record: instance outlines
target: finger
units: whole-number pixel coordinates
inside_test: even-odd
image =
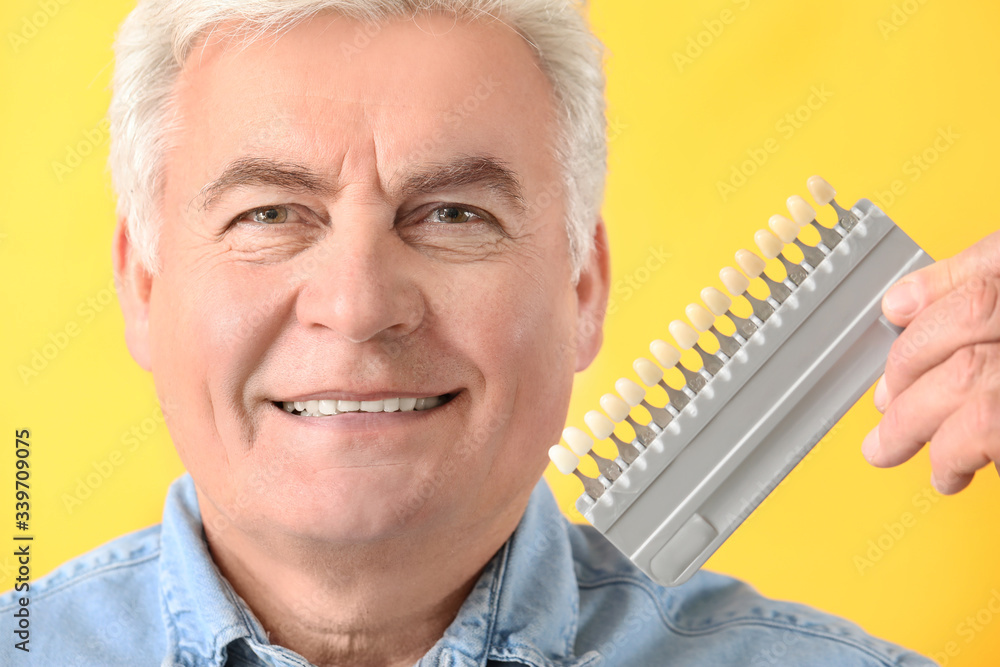
[[[1000,341],[1000,277],[987,280],[973,278],[956,291],[930,305],[904,330],[890,348],[885,370],[887,398],[889,402],[905,390],[920,376],[949,357],[959,348]],[[977,369],[971,365],[961,372],[974,373]]]
[[[1000,390],[977,394],[962,405],[960,409],[943,422],[940,428],[930,441],[930,461],[933,469],[932,484],[943,494],[953,494],[968,486],[976,471],[992,462],[1000,462]]]
[[[887,408],[888,400],[885,377],[884,373],[879,379],[876,385],[873,395],[873,402],[876,408],[880,413],[884,414]]]
[[[980,277],[1000,276],[1000,230],[988,236],[956,255],[922,268],[903,277],[887,291],[882,300],[883,314],[897,326],[906,326],[927,307],[973,278]]]
[[[891,467],[908,460],[930,441],[946,419],[958,410],[975,392],[990,391],[998,388],[997,377],[1000,373],[1000,344],[993,350],[974,347],[962,348],[942,363],[929,370],[889,403],[877,427],[877,438],[867,439],[862,451],[870,463],[878,467]],[[999,363],[992,369],[984,358],[991,356]]]

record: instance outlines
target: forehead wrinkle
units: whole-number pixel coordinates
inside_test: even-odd
[[[267,158],[245,157],[230,162],[219,177],[205,185],[191,202],[201,199],[201,210],[207,210],[224,194],[233,189],[257,186],[271,186],[290,191],[312,193],[323,196],[335,193],[337,189],[336,185],[307,167],[296,163]]]

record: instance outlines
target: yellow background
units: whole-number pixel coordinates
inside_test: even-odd
[[[796,0],[628,3],[599,0],[589,10],[596,30],[608,46],[610,165],[606,206],[615,281],[646,279],[635,293],[615,288],[604,349],[593,366],[578,377],[568,422],[582,426],[582,416],[664,329],[725,265],[792,193],[805,194],[805,178],[822,173],[839,189],[843,205],[865,196],[880,201],[899,225],[936,258],[948,257],[997,228],[992,187],[1000,141],[997,127],[1000,5],[990,2],[855,0],[838,3],[803,3]],[[134,365],[123,346],[122,320],[109,285],[113,203],[105,167],[108,140],[101,123],[107,105],[113,32],[131,3],[120,0],[6,0],[0,10],[0,75],[3,81],[0,243],[3,326],[0,391],[0,474],[12,477],[14,430],[32,429],[34,576],[123,532],[159,521],[165,487],[182,472],[156,408],[151,379]],[[914,500],[930,487],[926,452],[896,470],[874,470],[862,460],[858,445],[878,417],[868,394],[709,562],[710,567],[748,580],[767,595],[798,600],[857,621],[868,631],[960,667],[996,665],[1000,654],[1000,615],[988,610],[1000,603],[1000,484],[992,467],[980,473],[970,488],[955,497]],[[718,188],[770,138],[779,146],[735,191],[724,196]],[[550,471],[547,477],[570,516],[579,483]],[[0,590],[13,584],[12,549],[0,548]],[[51,353],[39,375],[22,379],[18,369],[44,350]],[[648,274],[641,271],[652,247],[672,254],[668,264]],[[12,481],[0,495],[0,515],[13,517]],[[868,565],[858,564],[879,539],[890,547]],[[934,156],[934,138],[949,130],[956,139]],[[915,518],[898,539],[889,530],[908,512]],[[827,99],[803,111],[813,89],[826,91]],[[915,170],[912,158],[927,151],[934,163]],[[89,497],[69,506],[65,498],[89,491]],[[794,133],[781,119],[799,113]],[[898,195],[886,198],[896,180]]]

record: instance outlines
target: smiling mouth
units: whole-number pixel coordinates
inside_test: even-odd
[[[402,397],[368,401],[333,400],[285,401],[273,401],[274,405],[295,416],[325,417],[348,413],[408,412],[413,411],[426,411],[444,404],[450,401],[457,393],[448,393],[440,395],[416,398],[410,397]]]

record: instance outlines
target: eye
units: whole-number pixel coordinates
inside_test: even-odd
[[[464,223],[478,217],[475,213],[467,209],[456,206],[446,206],[435,209],[430,218],[436,222],[447,223]]]
[[[289,213],[287,207],[283,206],[266,206],[246,212],[239,217],[240,222],[244,220],[266,225],[272,225],[284,223],[288,218]]]

